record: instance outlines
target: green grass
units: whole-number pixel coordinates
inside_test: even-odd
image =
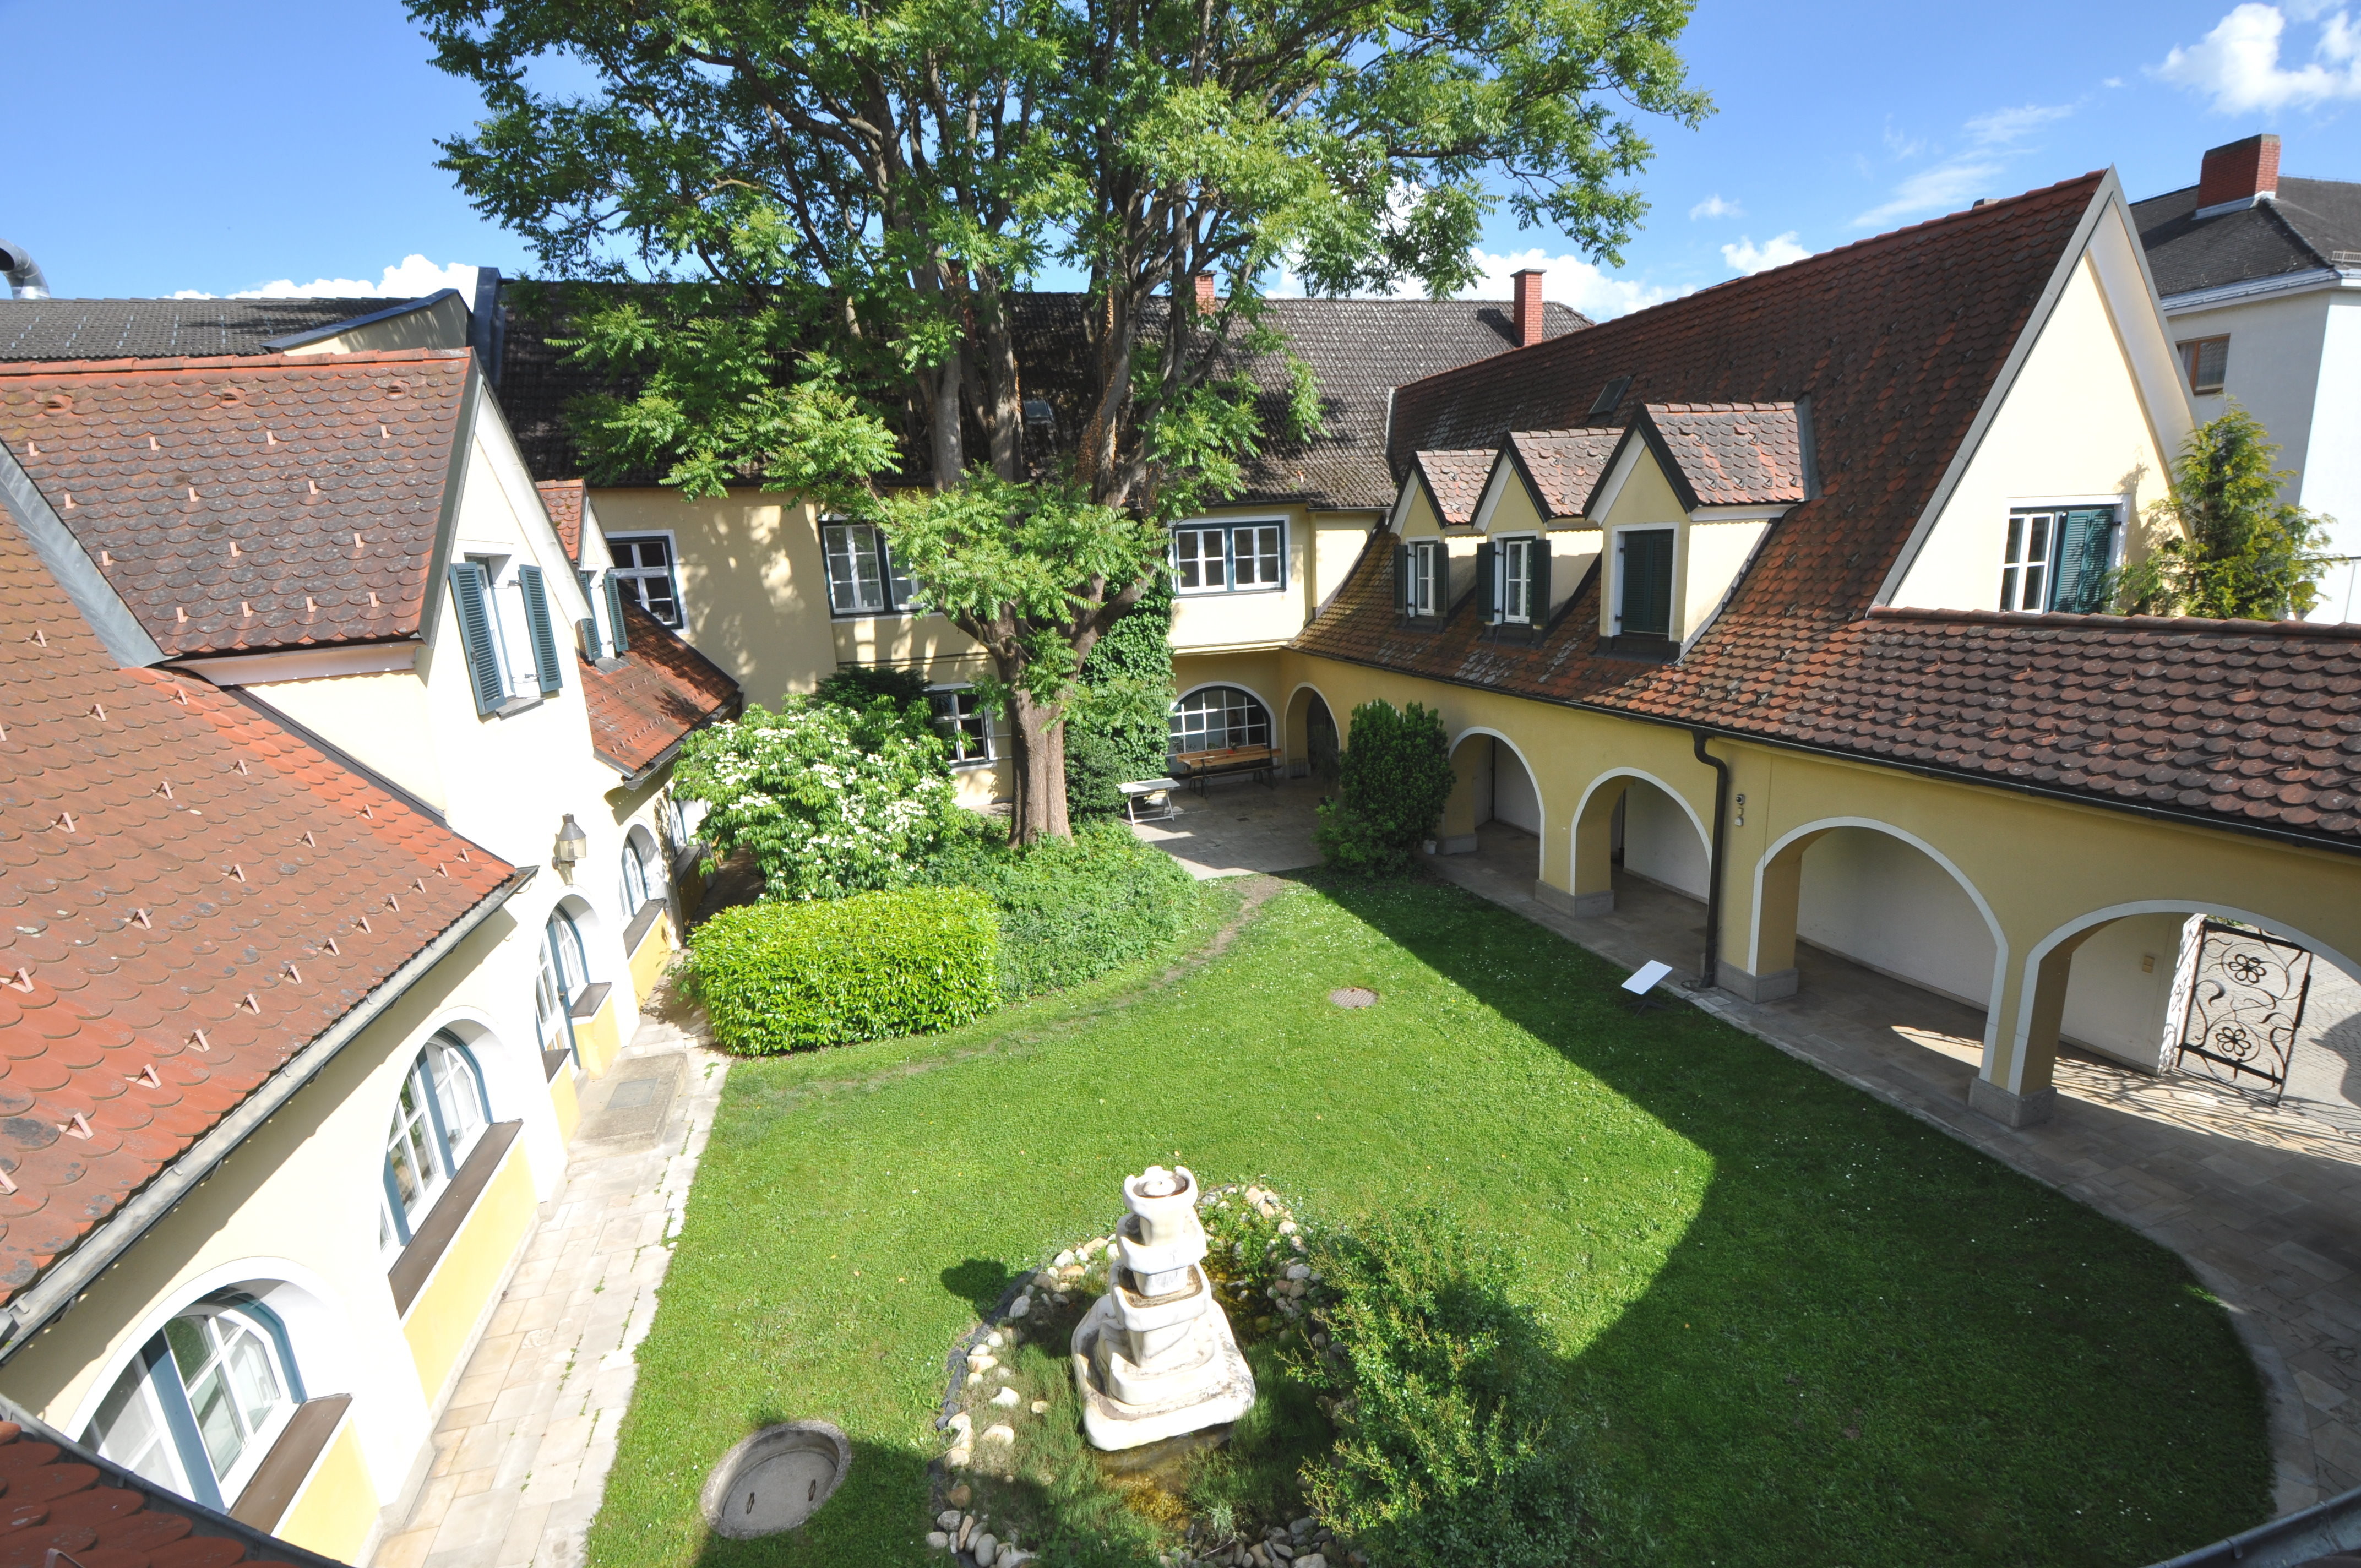
[[[920,1541],[947,1350],[1008,1277],[1119,1214],[1119,1176],[1178,1156],[1209,1184],[1261,1178],[1325,1221],[1413,1203],[1443,1203],[1520,1248],[1527,1301],[1545,1318],[1584,1408],[1599,1559],[1688,1564],[2147,1563],[2256,1522],[2268,1513],[2268,1463],[2260,1392],[2224,1314],[2169,1252],[1684,1004],[1634,1017],[1619,1003],[1609,966],[1530,923],[1449,887],[1292,885],[1267,904],[1226,953],[1162,986],[1148,965],[930,1041],[895,1041],[734,1067],[651,1335],[590,1551],[597,1564],[940,1564]],[[708,1465],[753,1425],[806,1416],[834,1420],[852,1439],[855,1464],[839,1496],[799,1533],[752,1543],[708,1541],[695,1502]],[[1374,986],[1379,1004],[1346,1013],[1324,999],[1341,984]],[[1187,940],[1201,940],[1233,893],[1213,889]]]

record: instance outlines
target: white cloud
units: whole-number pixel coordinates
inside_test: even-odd
[[[1729,201],[1715,193],[1694,205],[1688,214],[1692,221],[1707,218],[1743,217],[1743,210],[1740,203]]]
[[[1535,268],[1543,271],[1543,299],[1569,306],[1595,322],[1610,319],[1696,291],[1694,286],[1669,287],[1612,275],[1575,255],[1552,256],[1538,247],[1505,255],[1476,250],[1470,256],[1480,275],[1477,280],[1456,292],[1458,299],[1513,299],[1512,274]],[[1300,276],[1282,267],[1268,293],[1274,298],[1301,298],[1305,292]],[[1405,280],[1391,291],[1394,298],[1422,298],[1424,291],[1414,280]]]
[[[287,278],[233,292],[229,298],[418,298],[449,288],[471,299],[478,269],[470,264],[436,265],[422,254],[412,253],[398,265],[385,267],[380,280],[320,278],[300,286]],[[202,299],[218,297],[203,291],[181,290],[171,295],[177,299]]]
[[[2028,140],[2037,130],[2072,115],[2073,104],[2027,104],[1992,111],[1971,118],[1963,125],[1964,145],[1937,163],[1910,174],[1895,186],[1887,200],[1853,218],[1854,227],[1879,228],[1908,217],[1956,210],[1978,197],[1997,194],[1991,183],[2005,172],[2007,160],[2035,149]],[[1916,153],[1923,144],[1910,141],[1903,157]],[[1898,146],[1894,131],[1884,133],[1888,148]]]
[[[2175,47],[2153,71],[2158,78],[2208,96],[2216,113],[2237,114],[2322,104],[2343,98],[2361,98],[2361,37],[2344,10],[2335,11],[2323,25],[2312,61],[2292,70],[2282,66],[2280,59],[2287,17],[2279,5],[2249,0],[2234,7],[2200,42],[2188,48]],[[2290,5],[2301,20],[2317,16],[2325,6]]]
[[[1812,251],[1800,244],[1797,231],[1789,231],[1775,236],[1758,248],[1746,235],[1736,244],[1726,244],[1719,247],[1726,263],[1739,273],[1752,275],[1806,258]]]

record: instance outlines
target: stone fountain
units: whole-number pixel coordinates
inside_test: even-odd
[[[1128,1212],[1116,1231],[1108,1292],[1094,1302],[1072,1334],[1071,1352],[1087,1439],[1100,1450],[1124,1450],[1238,1420],[1255,1402],[1255,1382],[1201,1263],[1207,1251],[1206,1235],[1195,1211],[1201,1190],[1189,1169],[1153,1167],[1123,1183]]]

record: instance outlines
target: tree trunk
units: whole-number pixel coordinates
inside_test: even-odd
[[[1071,837],[1064,777],[1064,731],[1060,708],[1040,704],[1020,689],[1010,692],[1010,719],[1015,791],[1011,841],[1027,845],[1045,837]]]

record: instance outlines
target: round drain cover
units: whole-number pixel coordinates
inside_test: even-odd
[[[1345,1008],[1364,1008],[1374,1004],[1378,999],[1378,993],[1368,988],[1356,986],[1337,989],[1331,992],[1328,998],[1334,1005]]]
[[[839,1428],[823,1421],[800,1421],[764,1428],[735,1445],[713,1470],[699,1499],[708,1525],[719,1534],[739,1540],[780,1533],[800,1526],[833,1494],[850,1466],[850,1443]]]

